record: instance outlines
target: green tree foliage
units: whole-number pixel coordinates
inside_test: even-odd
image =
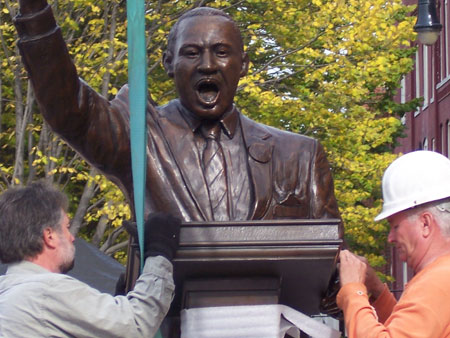
[[[393,99],[402,76],[412,69],[410,41],[415,38],[412,28],[414,18],[408,16],[413,8],[404,6],[400,0],[291,0],[171,1],[149,1],[147,5],[147,40],[149,60],[149,89],[154,100],[161,105],[176,96],[173,84],[162,69],[161,58],[169,29],[181,14],[192,7],[206,5],[223,9],[236,19],[243,33],[247,51],[252,61],[249,74],[240,82],[236,102],[245,114],[263,123],[318,138],[326,148],[333,171],[337,196],[345,227],[347,242],[351,248],[366,255],[373,264],[382,265],[387,229],[386,224],[372,222],[381,207],[380,179],[383,171],[395,156],[391,153],[396,138],[401,135],[402,127],[397,117],[415,108],[417,101],[397,105]],[[17,10],[15,2],[7,0],[1,4],[1,75],[0,138],[2,150],[0,157],[1,189],[12,184],[23,184],[36,177],[46,177],[64,186],[74,202],[83,206],[73,210],[74,217],[81,217],[77,227],[87,237],[93,237],[96,243],[112,253],[124,239],[120,229],[121,219],[131,217],[123,197],[114,186],[92,169],[62,142],[51,134],[39,115],[14,45],[16,37],[10,20]],[[127,80],[125,1],[79,0],[54,0],[53,6],[80,74],[91,86],[107,97],[112,97]],[[23,147],[22,153],[17,151],[18,143]]]

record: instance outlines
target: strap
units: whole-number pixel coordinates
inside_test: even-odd
[[[145,37],[145,0],[127,0],[127,9],[128,31],[127,33],[129,66],[128,70],[129,82],[130,135],[133,182],[134,202],[134,209],[138,232],[140,251],[140,266],[142,271],[144,263],[144,216],[147,160],[146,157],[146,142],[147,138],[146,125],[147,81],[147,67]]]

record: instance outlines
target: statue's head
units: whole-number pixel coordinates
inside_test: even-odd
[[[187,12],[181,16],[169,33],[167,49],[163,56],[163,63],[168,75],[174,79],[176,87],[181,103],[199,118],[213,120],[218,119],[225,113],[231,109],[239,79],[247,74],[249,61],[248,56],[244,51],[242,38],[239,30],[233,19],[223,11],[207,7],[200,7]]]

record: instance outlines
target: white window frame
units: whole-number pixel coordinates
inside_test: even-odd
[[[403,288],[404,289],[408,281],[408,269],[407,264],[406,262],[402,262],[402,266]]]
[[[430,102],[429,87],[430,80],[429,67],[429,48],[431,48],[426,45],[422,45],[423,59],[422,67],[423,71],[423,96],[424,100],[423,103],[423,107],[424,109],[428,106]]]
[[[416,90],[415,97],[417,98],[421,96],[420,93],[420,62],[419,51],[417,48],[415,55],[415,84]],[[418,107],[414,114],[414,116],[418,116],[420,113],[422,108]]]
[[[450,121],[447,121],[446,125],[447,127],[447,157],[449,157],[450,159]]]

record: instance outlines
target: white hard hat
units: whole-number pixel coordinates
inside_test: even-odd
[[[436,152],[430,151],[415,151],[406,154],[396,159],[386,170],[383,176],[382,184],[383,200],[383,205],[382,212],[374,219],[377,221],[384,219],[396,213],[425,203],[442,199],[450,196],[450,160],[446,157]]]

